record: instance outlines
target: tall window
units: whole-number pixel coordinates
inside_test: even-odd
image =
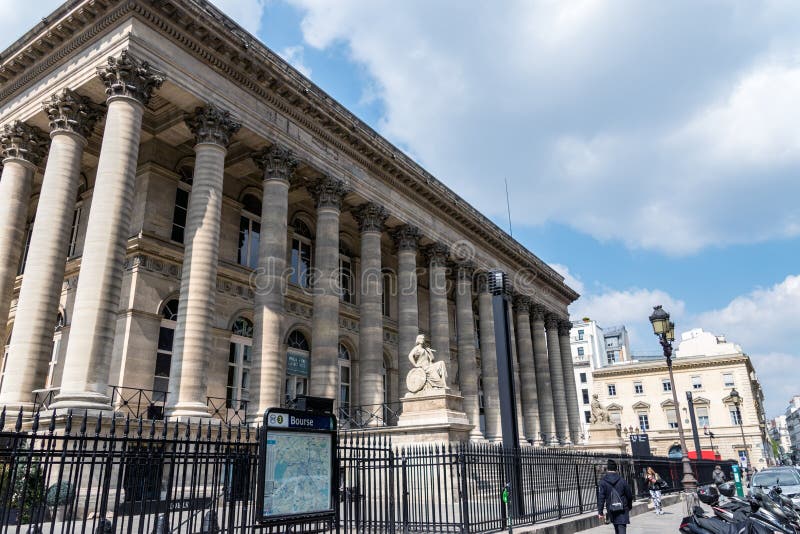
[[[590,404],[589,392],[588,389],[582,389],[582,398],[583,404],[587,405]]]
[[[677,417],[676,412],[674,408],[668,408],[666,412],[668,427],[671,429],[677,429],[678,427]]]
[[[178,307],[178,299],[172,299],[165,304],[161,312],[161,321],[158,340],[153,385],[153,401],[165,403],[168,390],[173,350],[174,334],[177,323]]]
[[[612,364],[616,362],[616,353],[613,351],[608,351],[607,354],[607,362],[608,364]]]
[[[579,329],[578,332],[578,340],[580,341],[584,340],[584,331],[583,329]]]
[[[578,347],[577,350],[577,355],[581,357],[582,357],[586,354],[585,353],[584,347]]]
[[[339,413],[346,418],[350,416],[351,390],[351,356],[349,351],[344,345],[340,344],[338,351],[339,373]]]
[[[350,251],[344,246],[340,246],[339,266],[340,270],[340,300],[345,303],[351,304],[355,304],[355,294],[354,283],[353,264]]]
[[[308,385],[310,352],[310,346],[305,336],[300,332],[295,330],[289,334],[287,342],[287,372],[284,392],[285,398],[285,402],[288,406],[299,395],[305,395],[308,389]]]
[[[692,376],[691,378],[692,384],[692,388],[696,390],[702,389],[703,385],[702,384],[702,380],[700,376]]]
[[[670,380],[668,379],[662,379],[662,390],[665,392],[671,392],[672,390],[672,385]]]
[[[260,240],[261,221],[260,218],[262,205],[260,200],[253,195],[247,194],[242,198],[243,209],[240,218],[240,223],[237,260],[239,264],[255,269],[258,265],[258,252]]]
[[[76,251],[78,234],[81,216],[82,214],[82,205],[77,205],[74,211],[69,240],[67,252],[67,257],[70,258],[74,256]]]
[[[591,411],[584,411],[584,419],[585,423],[589,424],[591,421]]]
[[[18,270],[18,275],[24,274],[25,265],[29,251],[32,232],[34,224],[34,220],[31,220],[27,228],[24,247],[20,263]]]
[[[253,330],[253,323],[246,318],[238,317],[233,324],[229,348],[229,355],[226,397],[226,408],[237,410],[249,400],[249,388]]]
[[[642,431],[646,431],[649,430],[649,418],[647,414],[641,413],[639,414],[638,415],[639,427]]]
[[[608,395],[611,396],[616,396],[616,388],[615,384],[608,384]]]
[[[182,244],[184,243],[188,206],[190,191],[193,180],[193,167],[190,165],[184,165],[179,168],[180,181],[177,186],[175,200],[173,215],[173,221],[171,235],[171,240]]]
[[[740,410],[738,406],[733,406],[728,410],[730,410],[731,420],[732,425],[736,425],[737,426],[742,424],[742,418]]]
[[[51,359],[48,365],[48,374],[45,383],[45,389],[49,389],[53,388],[55,377],[55,370],[58,363],[62,337],[61,332],[65,325],[64,315],[60,312],[58,312],[56,320],[56,324],[54,330],[53,345],[51,353]]]
[[[308,226],[301,219],[296,219],[293,225],[294,231],[292,241],[290,282],[301,287],[307,288],[310,287],[310,271],[312,263],[312,242],[313,236]]]
[[[586,384],[587,382],[587,373],[583,372],[579,374],[580,382],[582,384]]]
[[[698,420],[699,427],[704,427],[709,426],[709,412],[708,407],[704,406],[695,406],[696,415]]]
[[[637,394],[643,394],[644,392],[643,386],[642,382],[638,381],[634,383],[634,393]]]
[[[733,388],[735,384],[734,382],[734,378],[732,373],[724,373],[723,375],[723,379],[724,387],[729,388]]]

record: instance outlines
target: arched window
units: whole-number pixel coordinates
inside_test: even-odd
[[[355,304],[354,272],[351,251],[340,241],[340,254],[339,258],[340,278],[340,300],[345,303],[351,304]]]
[[[351,356],[349,350],[343,344],[339,344],[338,353],[339,381],[339,412],[341,417],[348,419],[350,415],[351,393]]]
[[[177,299],[172,299],[163,305],[161,312],[162,319],[160,324],[153,383],[153,401],[162,403],[166,401],[166,397],[168,390],[174,339],[174,333],[176,328],[179,302]]]
[[[309,276],[312,263],[312,256],[313,236],[308,226],[301,219],[296,218],[293,223],[293,231],[291,257],[291,269],[289,281],[294,284],[304,288],[310,287],[310,281]]]
[[[178,173],[180,177],[180,181],[177,185],[176,192],[173,216],[173,220],[171,236],[171,240],[183,244],[185,237],[185,229],[187,217],[189,197],[193,180],[193,165],[186,163],[178,166]]]
[[[34,219],[31,219],[27,227],[26,232],[25,241],[23,251],[18,269],[18,275],[24,274],[25,267],[30,247],[31,238],[34,225]]]
[[[258,252],[260,240],[261,211],[262,207],[261,201],[252,194],[246,194],[242,199],[243,208],[240,218],[240,224],[238,248],[238,263],[253,269],[257,268],[258,264]]]
[[[81,173],[81,180],[79,185],[70,233],[70,237],[67,250],[67,258],[71,258],[76,255],[79,230],[82,214],[82,208],[83,202],[81,198],[82,194],[86,191],[87,186],[87,182],[85,174]]]
[[[289,334],[287,342],[287,367],[284,394],[285,405],[291,404],[298,395],[305,395],[308,390],[308,380],[310,367],[309,363],[310,357],[310,346],[306,337],[299,331],[295,330]]]
[[[229,359],[226,396],[226,405],[229,409],[240,410],[249,399],[249,386],[250,368],[252,360],[252,347],[253,323],[246,318],[238,317],[233,323],[229,349]]]

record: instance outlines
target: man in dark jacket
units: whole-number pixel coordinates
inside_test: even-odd
[[[614,524],[615,534],[626,534],[628,524],[630,523],[629,512],[632,508],[633,499],[633,495],[630,487],[627,483],[617,472],[617,463],[613,460],[609,459],[607,463],[607,472],[600,481],[598,487],[598,516],[602,521],[604,518],[604,508],[607,508],[607,515],[610,523]],[[612,508],[612,504],[614,503],[612,489],[618,494],[622,504],[622,510],[616,512]]]

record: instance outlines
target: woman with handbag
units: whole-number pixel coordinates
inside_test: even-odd
[[[663,515],[663,512],[661,500],[661,488],[665,485],[663,480],[660,477],[651,467],[647,467],[646,472],[646,483],[652,500],[656,515]]]

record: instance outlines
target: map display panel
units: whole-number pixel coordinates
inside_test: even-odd
[[[332,436],[328,434],[306,432],[269,430],[266,441],[266,449],[263,502],[263,517],[326,512],[333,509],[331,483],[332,479]]]

